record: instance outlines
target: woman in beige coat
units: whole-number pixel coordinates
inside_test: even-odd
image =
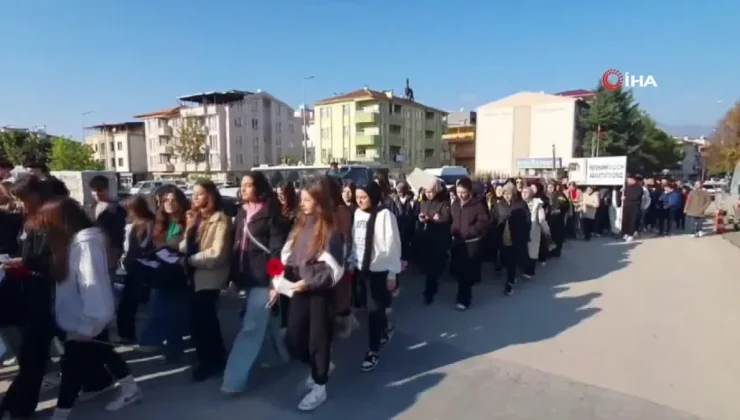
[[[193,381],[202,381],[222,372],[226,362],[226,353],[223,342],[217,311],[218,302],[221,290],[226,284],[229,272],[228,258],[230,249],[231,220],[222,210],[222,199],[215,184],[209,180],[201,180],[196,183],[193,189],[192,208],[188,213],[186,225],[185,238],[180,245],[180,250],[186,254],[183,260],[187,271],[193,282],[193,291],[190,310],[191,326],[191,335],[196,349],[197,363],[193,370]]]
[[[528,258],[524,258],[523,275],[527,278],[531,278],[535,273],[535,267],[539,256],[540,242],[543,235],[550,236],[550,230],[547,222],[542,200],[538,198],[534,197],[534,191],[530,188],[524,188],[521,192],[522,199],[527,205],[529,209],[530,219],[530,235],[528,245]]]
[[[588,186],[582,196],[579,210],[581,214],[582,227],[584,234],[585,241],[590,241],[595,228],[595,219],[597,210],[600,204],[599,195],[592,187]]]

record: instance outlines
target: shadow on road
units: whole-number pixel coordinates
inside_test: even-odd
[[[173,419],[201,419],[211,417],[237,415],[259,418],[280,414],[282,419],[303,418],[370,420],[394,418],[412,406],[423,394],[444,380],[446,367],[461,361],[509,347],[542,341],[556,336],[586,320],[601,310],[593,303],[600,293],[577,294],[570,288],[577,283],[598,280],[629,265],[628,255],[639,243],[623,243],[598,237],[591,242],[573,241],[567,243],[563,257],[538,267],[538,275],[533,280],[520,280],[514,297],[503,297],[503,273],[496,273],[486,263],[482,283],[475,288],[473,306],[466,312],[457,312],[453,309],[456,286],[450,279],[442,282],[436,302],[430,306],[422,305],[423,278],[413,271],[402,279],[402,293],[394,305],[393,319],[398,328],[394,339],[382,352],[379,367],[373,373],[360,373],[359,366],[368,340],[364,330],[358,331],[350,339],[337,342],[334,358],[337,368],[328,385],[329,400],[314,413],[307,415],[294,410],[299,398],[295,386],[306,377],[307,369],[294,364],[254,370],[247,393],[233,398],[219,395],[220,381],[215,380],[200,384],[190,384],[187,367],[163,365],[161,359],[135,351],[124,353],[136,375],[142,382],[147,398],[145,403],[133,410],[105,416],[115,419],[134,414],[140,418],[157,418],[166,415]],[[221,315],[227,343],[232,341],[239,324],[238,316],[239,302],[231,300]],[[104,402],[80,403],[78,418],[96,418]],[[359,319],[365,324],[364,314],[360,312]]]

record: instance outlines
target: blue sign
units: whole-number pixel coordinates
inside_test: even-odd
[[[518,169],[553,169],[553,165],[556,168],[562,168],[562,158],[522,158],[516,160],[516,164]]]

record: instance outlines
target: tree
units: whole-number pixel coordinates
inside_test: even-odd
[[[210,172],[209,148],[206,139],[207,137],[204,128],[194,120],[189,118],[183,118],[180,128],[176,130],[174,146],[175,155],[185,164],[186,168],[188,163],[194,164],[196,172],[199,163],[205,162],[206,172]]]
[[[627,156],[628,172],[647,175],[674,168],[680,161],[682,157],[680,146],[672,137],[658,128],[652,118],[639,108],[639,104],[635,102],[631,91],[620,88],[616,90],[607,90],[600,84],[588,109],[579,119],[578,124],[585,133],[581,153],[585,156]]]
[[[33,163],[47,163],[51,149],[51,142],[49,136],[42,132],[36,132],[28,130],[10,130],[5,132],[0,132],[0,154],[3,158],[12,163],[18,165],[27,165]]]
[[[740,100],[723,116],[717,124],[709,141],[705,158],[710,174],[719,174],[732,173],[738,161],[740,161]]]
[[[100,170],[104,169],[104,163],[94,159],[94,151],[90,146],[64,137],[53,137],[51,140],[51,149],[48,165],[51,170]]]

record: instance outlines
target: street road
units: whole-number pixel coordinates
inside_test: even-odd
[[[399,329],[390,345],[383,351],[377,371],[363,374],[358,370],[365,344],[365,334],[357,333],[336,347],[337,368],[328,385],[329,400],[311,415],[297,412],[296,384],[305,377],[306,369],[295,364],[258,370],[247,394],[228,398],[219,394],[219,381],[191,385],[186,368],[163,367],[159,361],[135,352],[125,352],[147,396],[144,402],[119,413],[102,414],[105,399],[78,404],[73,419],[156,419],[179,420],[231,419],[261,419],[446,420],[469,419],[532,420],[677,420],[700,419],[733,420],[740,418],[740,286],[740,250],[719,237],[694,238],[682,237],[644,239],[628,244],[605,239],[567,243],[565,257],[540,268],[536,279],[522,282],[514,297],[502,297],[502,277],[487,270],[483,283],[475,289],[474,304],[468,312],[460,313],[453,310],[454,284],[446,281],[434,306],[422,306],[420,278],[405,278],[394,316]],[[233,336],[237,324],[235,311],[225,311],[224,321]]]

